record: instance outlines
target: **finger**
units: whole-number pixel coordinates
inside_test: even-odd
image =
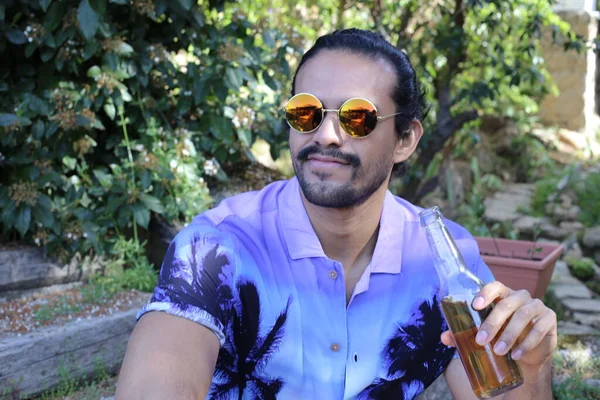
[[[549,333],[554,331],[557,323],[556,318],[556,314],[551,310],[549,308],[545,314],[537,320],[523,341],[512,351],[511,356],[515,361],[521,358],[527,353],[536,348],[544,339]]]
[[[442,343],[447,346],[454,347],[456,346],[454,340],[452,333],[449,330],[442,333],[441,338]]]
[[[480,327],[476,338],[477,344],[484,345],[490,342],[497,334],[503,326],[509,320],[516,310],[531,301],[531,297],[527,291],[523,290],[513,291],[511,295],[497,303],[491,312],[483,322]]]
[[[505,355],[516,344],[523,333],[529,331],[531,326],[531,322],[540,318],[544,315],[547,309],[541,300],[537,299],[533,299],[516,310],[510,319],[494,346],[494,352],[499,355]]]
[[[483,309],[493,302],[498,298],[502,299],[508,297],[513,291],[502,283],[498,281],[494,281],[487,284],[483,287],[475,298],[472,303],[472,307],[477,310]]]

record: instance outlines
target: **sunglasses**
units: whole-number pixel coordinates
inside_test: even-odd
[[[311,133],[318,129],[322,123],[326,112],[337,112],[340,124],[346,133],[355,138],[363,138],[370,134],[376,127],[378,122],[395,116],[402,113],[396,113],[385,116],[378,116],[378,111],[374,104],[369,100],[362,98],[353,98],[345,101],[339,109],[324,109],[322,103],[316,96],[306,93],[299,93],[292,97],[288,102],[285,108],[286,121],[291,128],[303,133]]]

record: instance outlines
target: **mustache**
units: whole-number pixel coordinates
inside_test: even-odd
[[[300,161],[304,162],[307,161],[309,156],[315,154],[340,159],[348,162],[351,166],[356,167],[361,167],[361,162],[358,156],[351,154],[343,152],[337,148],[332,147],[324,148],[320,146],[314,144],[300,150],[296,157]]]

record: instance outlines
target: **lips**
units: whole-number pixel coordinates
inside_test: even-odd
[[[308,160],[311,161],[315,161],[323,163],[335,163],[343,165],[349,165],[349,162],[346,161],[338,158],[313,154],[308,156]]]

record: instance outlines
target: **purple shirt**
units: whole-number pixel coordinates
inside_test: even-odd
[[[438,291],[439,281],[424,232],[420,226],[418,214],[421,209],[387,192],[385,197],[377,242],[372,259],[357,284],[347,307],[343,265],[326,257],[310,222],[301,199],[298,181],[294,179],[271,183],[261,191],[245,193],[225,200],[217,207],[198,216],[175,237],[166,254],[152,300],[138,313],[138,318],[148,311],[162,311],[194,321],[212,330],[220,340],[221,347],[208,398],[229,399],[413,399],[439,376],[455,356],[455,350],[442,344],[439,335],[447,328],[439,307]],[[486,283],[495,279],[480,257],[476,242],[464,228],[449,221],[445,221],[469,268]]]

